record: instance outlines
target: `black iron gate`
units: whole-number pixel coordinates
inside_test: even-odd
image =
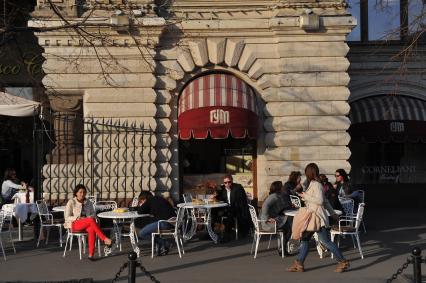
[[[36,182],[36,194],[38,199],[42,198],[54,205],[64,204],[72,195],[72,189],[78,184],[82,183],[88,188],[89,194],[93,195],[100,199],[116,200],[120,205],[125,205],[142,190],[153,190],[153,178],[156,169],[154,164],[155,154],[154,146],[155,138],[153,131],[135,123],[129,125],[127,121],[110,118],[89,118],[83,119],[80,115],[72,114],[50,113],[44,115],[43,119],[37,119],[34,124],[34,178]]]

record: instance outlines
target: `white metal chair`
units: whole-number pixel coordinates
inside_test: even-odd
[[[254,245],[255,245],[255,249],[254,258],[256,258],[259,244],[261,236],[264,235],[278,235],[278,248],[282,247],[281,248],[281,255],[283,259],[284,257],[284,235],[283,231],[277,231],[276,224],[275,222],[273,226],[271,226],[271,229],[263,229],[262,224],[266,223],[266,220],[258,220],[255,208],[251,205],[249,205],[249,210],[254,227],[255,228],[253,241],[250,254],[252,254]],[[268,250],[269,248],[269,243],[268,245]]]
[[[71,229],[67,229],[67,233],[66,244],[64,250],[63,257],[67,256],[66,255],[67,247],[69,242],[69,250],[70,252],[72,248],[73,238],[77,236],[77,239],[79,247],[79,253],[80,261],[82,258],[82,250],[84,255],[85,254],[86,248],[86,241],[87,233],[85,232],[72,232]],[[98,237],[96,242],[95,240],[95,246],[97,241],[97,243],[99,256],[101,256],[100,241]]]
[[[363,255],[360,242],[359,233],[359,229],[363,216],[365,204],[360,202],[356,216],[341,216],[338,225],[333,226],[330,231],[331,235],[331,240],[334,241],[335,236],[348,235],[352,237],[354,248],[356,248],[354,238],[356,239],[361,258],[364,259]],[[338,238],[338,247],[340,242]]]
[[[133,197],[131,205],[131,207],[137,207],[139,203],[139,198],[140,197],[137,196]]]
[[[158,236],[160,237],[165,236],[172,236],[174,239],[176,243],[180,259],[181,257],[182,259],[182,254],[184,254],[183,243],[183,234],[182,236],[183,221],[185,209],[183,208],[179,208],[177,213],[177,217],[174,217],[167,220],[162,220],[158,221],[157,227],[157,231],[151,234],[152,238],[152,254],[151,256],[153,259],[154,255],[154,247],[155,237]],[[174,228],[165,230],[160,229],[161,222],[162,223],[169,223],[174,226]]]
[[[16,255],[16,250],[14,244],[14,243],[11,232],[11,224],[9,224],[9,228],[8,231],[3,231],[3,227],[4,225],[11,215],[10,215],[4,211],[0,211],[0,246],[4,259],[5,260],[6,260],[6,256],[2,240],[2,235],[8,233],[9,235],[10,241],[12,245],[14,252]]]
[[[62,238],[62,229],[63,223],[61,223],[54,219],[52,214],[49,212],[48,207],[45,201],[43,200],[37,200],[36,203],[40,221],[40,230],[38,239],[37,243],[37,247],[39,247],[40,240],[43,230],[43,228],[46,228],[46,241],[45,243],[47,246],[49,237],[50,229],[52,227],[57,227],[59,231],[60,246],[61,248],[63,243]]]
[[[295,208],[300,208],[301,206],[301,201],[299,197],[298,196],[290,195],[290,200],[292,204]]]
[[[365,203],[365,191],[363,190],[358,190],[358,198],[360,203]],[[361,224],[362,224],[364,232],[365,233],[366,233],[365,222],[365,220],[363,219]]]

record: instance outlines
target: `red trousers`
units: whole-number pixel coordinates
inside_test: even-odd
[[[78,219],[73,222],[72,223],[72,232],[79,232],[84,231],[88,233],[88,240],[89,256],[93,256],[94,254],[95,246],[96,234],[103,242],[106,238],[106,237],[96,222],[94,218],[90,217],[79,219]]]

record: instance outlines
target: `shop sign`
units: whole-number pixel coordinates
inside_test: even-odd
[[[9,58],[1,58],[6,56],[4,54],[0,57],[0,76],[6,76],[4,75],[13,76],[18,76],[24,71],[31,76],[34,77],[42,73],[42,67],[43,59],[41,55],[32,53],[27,53],[22,55],[22,61],[18,63],[4,62],[4,60]]]
[[[390,125],[390,132],[395,133],[401,133],[405,131],[405,126],[403,122],[391,122]]]
[[[229,124],[230,122],[230,115],[229,111],[227,111],[220,109],[215,109],[210,111],[210,123],[215,124]]]
[[[408,174],[406,173],[415,174],[416,172],[416,166],[412,165],[405,165],[407,166],[401,165],[384,165],[382,166],[363,166],[361,169],[362,174],[365,175],[377,175],[379,176],[379,180],[384,181],[391,181],[398,182],[400,174]]]

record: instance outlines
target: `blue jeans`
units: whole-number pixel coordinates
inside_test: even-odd
[[[158,221],[156,221],[145,226],[139,231],[138,236],[141,239],[146,240],[151,238],[151,234],[158,231]],[[157,246],[157,248],[161,248],[165,246],[167,242],[168,245],[169,243],[170,242],[166,239],[161,239],[160,237],[156,237],[154,241]],[[175,227],[169,223],[165,222],[161,222],[160,225],[160,230],[171,229]]]
[[[337,261],[341,261],[345,260],[341,252],[334,242],[333,242],[329,239],[327,230],[323,227],[321,227],[321,229],[317,232],[319,241],[332,253],[333,253]],[[302,237],[302,239],[297,260],[303,263],[308,253],[309,247],[309,241],[314,233],[310,233],[308,237]]]

